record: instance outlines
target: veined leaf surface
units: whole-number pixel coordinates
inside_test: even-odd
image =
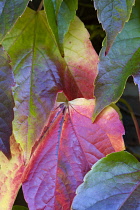
[[[9,65],[9,61],[10,62],[8,57],[2,46],[0,46],[0,151],[1,151],[8,157],[6,158],[11,158],[10,147],[9,140],[12,133],[12,129],[13,113],[14,102],[13,100],[12,91],[11,89],[14,83],[11,66]]]
[[[69,99],[70,100],[72,100],[79,97],[83,97],[88,99],[93,98],[94,92],[94,84],[98,71],[97,73],[98,56],[93,47],[89,39],[89,34],[87,30],[85,29],[84,25],[80,20],[78,17],[75,17],[71,24],[68,32],[65,37],[64,44],[64,52],[65,56],[64,58],[67,64],[68,68],[65,69],[65,72],[63,72],[64,90],[65,93]],[[77,87],[74,84],[76,81]]]
[[[140,2],[136,0],[136,5],[133,9],[132,15],[131,16],[129,22],[125,24],[125,26],[121,33],[118,35],[114,43],[107,56],[105,56],[105,52],[106,46],[104,41],[104,45],[100,54],[100,61],[98,66],[99,72],[96,82],[95,86],[96,106],[94,112],[94,114],[93,119],[97,118],[96,117],[100,112],[103,108],[107,106],[113,102],[116,102],[121,96],[125,87],[125,84],[127,79],[131,74],[132,76],[133,74],[135,83],[137,83],[139,87],[139,92],[140,90],[139,68],[140,64],[139,60],[140,56],[140,26],[139,28],[140,22]]]
[[[0,43],[1,41],[14,24],[18,18],[23,12],[24,11],[26,6],[28,2],[28,0],[13,0],[15,1],[7,0],[4,0],[0,1]]]
[[[14,72],[16,85],[14,89],[14,98],[16,103],[15,112],[15,117],[13,125],[14,127],[14,134],[16,139],[21,145],[25,153],[25,158],[30,156],[31,149],[35,142],[40,136],[48,118],[51,110],[53,107],[56,97],[58,91],[63,90],[69,99],[73,99],[79,97],[92,98],[93,90],[93,82],[97,74],[97,67],[98,57],[89,40],[89,35],[81,22],[77,18],[76,24],[77,29],[70,28],[68,36],[66,38],[65,45],[65,61],[61,56],[54,37],[48,28],[45,13],[44,11],[36,12],[27,8],[26,12],[24,14],[18,21],[15,26],[7,36],[3,42],[5,48],[8,52],[12,60],[12,64]],[[78,28],[82,31],[80,40],[78,44],[79,47],[73,49],[69,46],[70,42],[76,44],[78,37]],[[90,54],[94,57],[87,62],[86,59]],[[85,91],[87,87],[91,87],[91,91]],[[72,51],[75,51],[75,57],[74,59]],[[79,48],[81,52],[78,57],[78,52]],[[84,58],[82,55],[84,52]]]
[[[140,164],[136,158],[130,154],[126,152],[120,152],[111,154],[104,158],[100,160],[93,166],[91,171],[87,173],[84,179],[84,183],[79,186],[77,190],[77,194],[73,202],[72,209],[75,210],[99,209],[102,210],[106,209],[111,210],[118,210],[118,209],[122,210],[126,209],[128,210],[135,209],[139,209],[140,207]]]
[[[47,119],[48,119],[50,112],[53,107],[56,97],[57,93],[61,88],[61,83],[59,75],[59,68],[63,69],[63,61],[56,45],[54,39],[49,32],[47,26],[46,17],[44,11],[36,12],[28,8],[20,19],[17,22],[14,27],[3,42],[5,48],[8,52],[11,58],[12,62],[13,69],[15,77],[16,86],[14,89],[14,97],[16,105],[15,108],[15,116],[14,120],[13,125],[14,134],[16,139],[21,145],[25,153],[25,158],[29,158],[32,147],[34,143],[40,136]]]
[[[18,191],[21,186],[22,182],[22,177],[25,166],[24,165],[23,155],[21,151],[20,145],[17,143],[16,142],[13,136],[10,139],[10,144],[12,159],[11,157],[10,162],[1,152],[0,155],[0,208],[3,210],[8,210],[12,209],[13,204],[16,198]]]
[[[104,113],[97,119],[95,123],[92,123],[91,118],[95,101],[92,99],[88,100],[80,98],[70,102],[66,105],[62,103],[56,106],[50,117],[50,120],[46,127],[42,136],[41,142],[33,154],[30,162],[25,172],[23,187],[24,196],[31,210],[36,209],[58,210],[62,209],[69,210],[73,199],[75,195],[75,191],[78,185],[81,183],[84,176],[96,161],[108,154],[116,151],[120,151],[124,149],[124,145],[122,137],[124,130],[117,113],[112,107],[108,107]]]
[[[134,5],[135,1],[136,0],[127,0],[129,1],[123,0],[94,0],[94,5],[96,10],[97,8],[97,14],[99,21],[102,25],[104,30],[106,31],[107,39],[106,38],[107,43],[106,47],[105,54],[107,54],[115,39],[117,35],[122,29],[127,21],[129,20],[131,12],[132,12],[132,6]]]

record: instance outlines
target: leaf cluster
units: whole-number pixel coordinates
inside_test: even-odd
[[[2,0],[0,4],[0,44],[0,151],[0,175],[1,179],[0,194],[0,207],[5,210],[26,208],[12,205],[21,186],[29,209],[33,210],[37,209],[58,210],[63,209],[67,210],[71,208],[76,210],[97,209],[140,209],[139,194],[140,167],[138,161],[131,155],[123,151],[125,148],[123,140],[124,129],[118,113],[111,104],[117,102],[123,92],[127,78],[132,74],[136,83],[140,88],[139,69],[139,46],[140,32],[139,28],[140,22],[140,1],[128,0],[93,0],[94,7],[97,11],[97,16],[106,34],[99,57],[91,44],[89,33],[83,23],[76,15],[78,7],[78,0],[53,0],[35,1],[40,4],[36,7],[31,1],[28,8],[28,0]]]

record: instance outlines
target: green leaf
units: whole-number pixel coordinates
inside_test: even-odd
[[[63,1],[64,0],[55,0],[56,8],[56,14],[57,16],[61,5]]]
[[[7,0],[4,0],[0,1],[0,42],[3,39],[6,34],[11,28],[13,26],[17,19],[23,12],[28,2],[28,0],[13,0],[15,1]]]
[[[57,17],[58,31],[59,42],[60,44],[61,54],[63,54],[63,46],[64,38],[69,29],[69,27],[71,23],[71,21],[75,18],[77,7],[78,9],[78,0],[63,0],[62,4],[61,2],[61,8],[60,6],[59,12]]]
[[[116,152],[118,153],[113,153],[104,158],[103,158],[93,165],[92,170],[88,172],[84,179],[84,183],[78,187],[76,196],[73,202],[72,209],[75,210],[89,210],[96,209],[105,210],[103,209],[112,210],[125,209],[129,210],[134,209],[140,209],[139,195],[140,193],[140,164],[136,158],[129,153],[125,152]]]
[[[11,87],[12,87],[14,83],[12,71],[10,66],[9,63],[10,62],[8,57],[2,46],[0,44],[0,151],[2,151],[6,156],[6,157],[10,159],[11,157],[10,147],[9,140],[12,133],[12,129],[13,111],[14,103],[12,93]]]
[[[132,9],[133,4],[134,6],[135,0],[113,0],[94,0],[94,5],[97,10],[97,14],[99,21],[102,25],[104,30],[106,31],[107,39],[107,44],[105,53],[107,54],[115,39],[117,35],[122,29],[127,21],[129,20]]]
[[[12,210],[28,210],[28,208],[23,206],[22,206],[17,205],[13,206]]]
[[[66,0],[61,0],[57,1],[51,0],[44,0],[44,5],[46,13],[48,25],[49,25],[53,35],[54,35],[59,48],[62,55],[64,58],[64,51],[63,46],[64,38],[69,29],[69,27],[76,14],[76,11],[78,7],[78,0],[70,0],[72,1]]]
[[[49,116],[51,110],[55,102],[57,93],[61,88],[61,80],[59,76],[59,69],[63,70],[63,60],[55,43],[54,38],[50,33],[46,19],[46,16],[44,11],[37,12],[27,8],[25,12],[21,18],[17,22],[14,27],[4,40],[3,44],[10,56],[12,61],[13,70],[14,72],[16,85],[14,89],[14,97],[16,105],[15,108],[15,118],[13,124],[13,130],[16,140],[20,143],[22,148],[24,152],[25,159],[29,159],[32,147],[37,140],[40,136]]]
[[[56,19],[55,8],[55,4],[54,6],[53,0],[44,0],[44,6],[46,14],[46,17],[47,23],[50,27],[49,26],[50,30],[50,31],[55,38],[56,39],[56,43],[59,45],[58,35],[58,31]]]
[[[113,102],[117,102],[117,101],[121,96],[125,87],[126,80],[130,75],[134,75],[134,81],[138,84],[140,90],[139,68],[140,64],[139,60],[140,56],[140,1],[137,1],[130,18],[129,22],[125,24],[125,26],[121,33],[118,35],[114,43],[107,56],[105,56],[105,52],[106,46],[105,42],[100,54],[100,61],[98,66],[99,72],[96,82],[95,86],[96,106],[93,117],[93,121],[99,113],[107,106]]]

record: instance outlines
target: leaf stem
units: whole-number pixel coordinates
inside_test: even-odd
[[[140,145],[140,131],[138,123],[133,111],[131,107],[125,99],[121,98],[120,100],[119,98],[119,102],[121,102],[126,105],[126,106],[128,109],[134,123],[137,135],[139,143]]]
[[[40,2],[39,8],[38,6],[37,12],[39,12],[42,8],[43,4],[43,0]]]

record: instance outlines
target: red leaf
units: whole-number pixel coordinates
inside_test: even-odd
[[[62,209],[69,210],[73,199],[75,195],[75,190],[82,181],[84,176],[90,169],[93,164],[98,160],[108,154],[116,151],[120,151],[124,149],[124,145],[122,137],[124,130],[117,113],[113,108],[109,107],[99,116],[95,123],[92,123],[91,118],[95,103],[93,99],[88,100],[80,98],[70,102],[67,107],[65,104],[60,104],[59,107],[54,110],[50,118],[50,121],[45,129],[42,139],[42,141],[32,156],[31,160],[25,172],[25,180],[23,184],[23,189],[25,198],[28,203],[30,210],[41,209],[54,210],[58,210]],[[116,146],[116,138],[120,144]],[[112,126],[114,131],[112,133]]]

